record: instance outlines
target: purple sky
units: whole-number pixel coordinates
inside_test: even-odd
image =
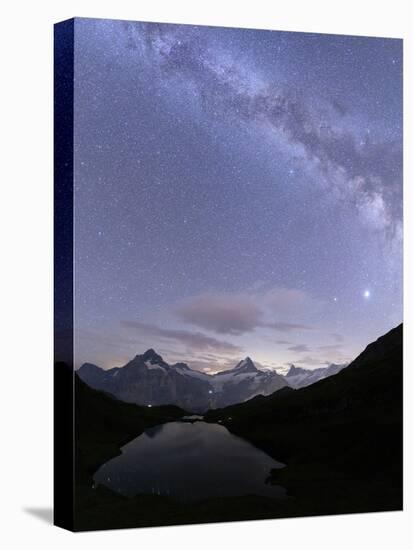
[[[402,44],[401,40],[85,19],[75,20],[75,271],[76,365],[89,361],[106,368],[123,364],[130,358],[152,346],[168,361],[185,360],[191,367],[213,371],[227,367],[246,354],[262,366],[281,366],[291,363],[308,368],[350,360],[371,341],[402,321]]]

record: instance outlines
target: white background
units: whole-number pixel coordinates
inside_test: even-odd
[[[413,521],[411,506],[411,475],[406,474],[405,512],[236,523],[226,524],[72,534],[51,526],[52,486],[52,75],[52,23],[74,16],[81,16],[335,33],[403,37],[405,44],[405,281],[413,280],[408,249],[412,250],[412,194],[409,187],[412,151],[412,108],[406,100],[412,99],[412,68],[413,16],[409,14],[408,1],[382,0],[301,0],[268,1],[217,0],[140,0],[63,0],[9,1],[1,8],[0,31],[0,106],[1,150],[0,247],[1,364],[0,379],[1,435],[0,496],[0,544],[4,549],[39,547],[44,548],[112,548],[116,545],[131,545],[154,549],[206,549],[268,547],[311,549],[408,548],[408,523]],[[411,392],[411,378],[408,372],[412,355],[408,340],[412,338],[410,317],[412,292],[405,286],[405,397]],[[406,429],[406,464],[411,456],[411,442]],[[411,428],[411,408],[407,404],[406,424]]]

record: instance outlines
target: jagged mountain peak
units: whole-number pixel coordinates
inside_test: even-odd
[[[143,359],[143,361],[149,361],[153,363],[164,363],[162,356],[156,353],[156,351],[152,348],[150,348],[143,354],[140,356],[138,355],[135,357]]]
[[[79,370],[81,369],[84,371],[94,372],[95,371],[101,371],[102,369],[96,365],[95,364],[86,362],[87,363],[82,364]]]
[[[268,375],[256,367],[250,357],[246,357],[230,370],[223,371],[214,375],[191,369],[184,361],[169,365],[152,349],[148,349],[144,354],[138,355],[123,367],[107,370],[95,368],[80,370],[79,374],[85,382],[95,388],[111,393],[119,399],[144,405],[149,404],[153,405],[178,404],[187,411],[202,412],[208,409],[220,407],[244,401],[260,394],[267,395],[287,385],[286,381],[275,373]]]
[[[235,371],[240,372],[257,372],[258,370],[253,362],[249,356],[247,356],[247,357],[239,362],[234,369]]]
[[[301,374],[307,374],[309,371],[306,369],[300,367],[296,367],[296,366],[292,364],[290,367],[290,368],[286,375],[287,378]]]

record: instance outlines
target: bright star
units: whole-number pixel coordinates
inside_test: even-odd
[[[370,292],[369,290],[365,290],[363,295],[364,297],[364,298],[368,299],[370,296]]]

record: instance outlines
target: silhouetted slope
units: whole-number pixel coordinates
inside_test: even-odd
[[[336,375],[299,390],[283,389],[267,397],[257,397],[245,403],[207,413],[206,420],[213,422],[219,421],[233,432],[251,441],[277,459],[287,463],[286,469],[272,472],[274,481],[287,487],[292,495],[301,501],[298,507],[305,513],[329,513],[400,509],[402,504],[402,324],[370,345],[345,369]]]
[[[77,376],[75,376],[76,413],[76,451],[74,527],[75,531],[179,524],[209,522],[243,520],[278,516],[278,502],[264,497],[249,496],[211,499],[196,503],[179,501],[169,497],[153,495],[139,495],[133,498],[128,498],[114,492],[102,485],[95,487],[93,481],[93,474],[97,468],[118,454],[122,446],[139,435],[148,427],[179,418],[185,413],[176,406],[144,407],[119,401],[107,394],[89,387]],[[71,478],[71,471],[67,471],[67,477]]]
[[[90,388],[75,374],[75,414],[77,462],[78,480],[92,475],[101,464],[119,453],[119,449],[130,440],[138,436],[147,428],[164,422],[178,419],[186,413],[182,410],[175,406],[161,406],[152,408],[121,402],[109,394]]]
[[[108,522],[107,514],[110,514],[111,507],[115,507],[122,498],[102,488],[96,491],[93,487],[93,474],[102,464],[120,453],[120,448],[128,442],[136,437],[149,427],[180,418],[186,412],[174,406],[144,407],[119,401],[109,394],[90,388],[75,374],[75,515],[75,530],[80,530],[122,525],[122,520],[118,519],[115,525]]]

